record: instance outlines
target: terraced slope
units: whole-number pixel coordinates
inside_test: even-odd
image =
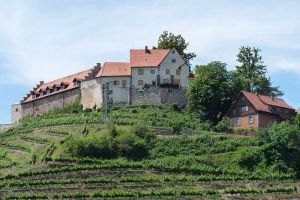
[[[259,171],[249,170],[238,165],[236,161],[239,156],[239,149],[249,145],[256,149],[256,144],[251,137],[226,136],[214,133],[209,133],[203,130],[204,125],[199,128],[196,119],[191,119],[179,129],[186,131],[194,129],[194,133],[199,131],[199,135],[182,136],[158,137],[154,146],[146,159],[134,161],[121,158],[106,160],[91,158],[77,158],[64,155],[59,152],[59,146],[75,135],[82,135],[87,128],[90,132],[100,130],[106,126],[102,124],[102,112],[93,112],[68,114],[58,113],[51,113],[40,118],[25,120],[21,125],[0,134],[0,198],[5,199],[106,199],[110,198],[127,199],[260,199],[299,199],[300,195],[298,194],[300,183],[295,177],[295,173],[277,173],[268,169]],[[114,122],[120,126],[129,126],[140,121],[146,122],[150,125],[173,130],[172,117],[183,118],[189,118],[185,114],[165,108],[157,109],[142,107],[131,107],[114,110],[111,115]]]

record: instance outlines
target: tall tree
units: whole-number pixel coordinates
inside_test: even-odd
[[[226,113],[234,97],[234,93],[232,91],[234,87],[230,78],[230,73],[226,69],[226,64],[221,62],[215,61],[217,62],[212,62],[206,65],[196,66],[196,77],[191,83],[189,87],[188,94],[188,106],[190,110],[199,113],[203,118],[211,121],[214,123],[216,123],[222,119]]]
[[[178,52],[189,65],[190,63],[190,61],[197,56],[196,55],[195,53],[186,53],[185,51],[189,45],[189,43],[185,41],[185,39],[179,34],[180,35],[175,35],[172,33],[167,32],[169,31],[164,31],[159,37],[157,47],[155,48],[160,49],[168,49],[175,48]]]
[[[272,95],[279,96],[283,94],[278,87],[272,87],[270,78],[266,77],[267,70],[262,59],[262,57],[259,53],[261,50],[257,48],[253,47],[246,46],[242,46],[239,51],[237,57],[237,61],[241,64],[236,67],[236,71],[235,74],[239,82],[239,87],[244,90],[252,92],[258,92],[267,95]]]

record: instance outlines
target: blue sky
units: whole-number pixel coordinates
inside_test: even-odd
[[[278,85],[285,94],[283,98],[290,104],[296,108],[300,107],[300,95],[298,91],[300,87],[300,20],[300,1],[296,0],[238,0],[187,0],[183,1],[167,0],[138,1],[112,0],[103,1],[89,0],[25,0],[0,0],[0,123],[10,123],[10,105],[20,101],[39,80],[49,81],[94,66],[97,62],[114,61],[129,61],[129,49],[156,45],[158,37],[164,30],[183,35],[190,45],[188,50],[197,54],[197,58],[193,61],[193,65],[204,64],[216,60],[226,62],[230,70],[236,66],[236,55],[240,46],[247,45],[258,47],[262,50],[262,55],[274,85]]]

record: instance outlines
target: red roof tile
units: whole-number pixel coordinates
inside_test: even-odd
[[[270,96],[267,96],[249,92],[245,91],[242,91],[242,92],[245,96],[251,103],[255,108],[256,110],[261,111],[268,112],[272,112],[269,107],[270,106],[274,106],[283,108],[290,109],[294,110],[294,108],[290,106],[282,99]]]
[[[130,50],[130,63],[131,67],[156,67],[160,65],[163,60],[167,55],[170,51],[170,49],[148,49],[147,53],[146,54],[145,49],[134,49]]]
[[[38,97],[37,99],[56,94],[62,92],[70,90],[79,87],[72,84],[74,79],[83,80],[91,73],[92,73],[93,69],[89,69],[75,74],[58,79],[41,85],[32,92],[39,93],[39,91],[44,91],[48,88],[52,88],[54,86],[56,87],[61,85],[63,82],[67,87],[63,90],[59,90],[59,91],[48,94],[41,97]],[[27,103],[32,101],[34,100],[31,94],[23,103]]]
[[[123,76],[130,76],[131,74],[131,70],[130,63],[122,62],[105,62],[104,64],[96,76],[97,77],[109,77],[116,76],[114,77]]]

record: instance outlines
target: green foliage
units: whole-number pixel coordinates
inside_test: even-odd
[[[172,33],[167,32],[169,31],[164,31],[159,37],[157,47],[159,49],[170,49],[175,48],[178,52],[183,58],[186,62],[186,63],[190,64],[190,61],[196,57],[196,54],[194,53],[187,53],[185,52],[187,48],[189,45],[181,35],[175,35]]]
[[[203,155],[213,153],[221,153],[233,151],[237,150],[238,147],[242,146],[255,145],[254,139],[250,138],[243,138],[221,137],[213,137],[209,135],[199,136],[195,138],[191,138],[185,135],[179,137],[163,138],[158,139],[156,143],[155,142],[154,147],[150,152],[152,158],[168,156],[189,155]]]
[[[239,51],[237,57],[237,61],[242,64],[238,66],[235,74],[239,82],[239,86],[240,90],[244,90],[252,92],[258,92],[265,95],[279,96],[284,94],[280,91],[279,91],[278,87],[272,87],[270,78],[267,78],[266,75],[267,70],[265,65],[263,63],[262,56],[259,55],[260,49],[254,47],[252,48],[248,46],[242,46]]]
[[[249,170],[254,170],[254,167],[258,165],[263,161],[263,149],[260,147],[245,147],[238,150],[238,155],[240,156],[238,159],[238,164],[243,167],[248,169]]]
[[[233,129],[232,130],[231,124],[229,120],[223,120],[221,121],[217,124],[217,125],[212,128],[213,131],[223,133],[232,133]]]
[[[299,151],[300,146],[299,141],[299,137],[300,133],[299,129],[296,125],[292,125],[287,122],[283,122],[281,123],[272,125],[272,126],[266,129],[261,131],[258,135],[258,140],[264,147],[264,155],[268,165],[274,164],[281,165],[281,167],[286,164],[289,167],[293,168],[298,172],[300,169],[300,160],[298,156],[300,152]]]
[[[212,62],[208,64],[201,66],[196,66],[196,77],[191,83],[189,87],[188,94],[188,106],[190,111],[199,113],[203,118],[211,121],[215,124],[223,118],[230,106],[235,96],[232,91],[234,87],[230,79],[230,75],[226,68],[226,64],[221,62]]]
[[[92,157],[108,159],[119,157],[119,156],[124,157],[131,159],[142,159],[148,155],[148,150],[146,141],[139,137],[135,134],[127,129],[117,128],[115,126],[111,126],[106,130],[99,132],[89,134],[87,137],[73,136],[66,142],[63,145],[64,151],[73,156],[84,157]]]

